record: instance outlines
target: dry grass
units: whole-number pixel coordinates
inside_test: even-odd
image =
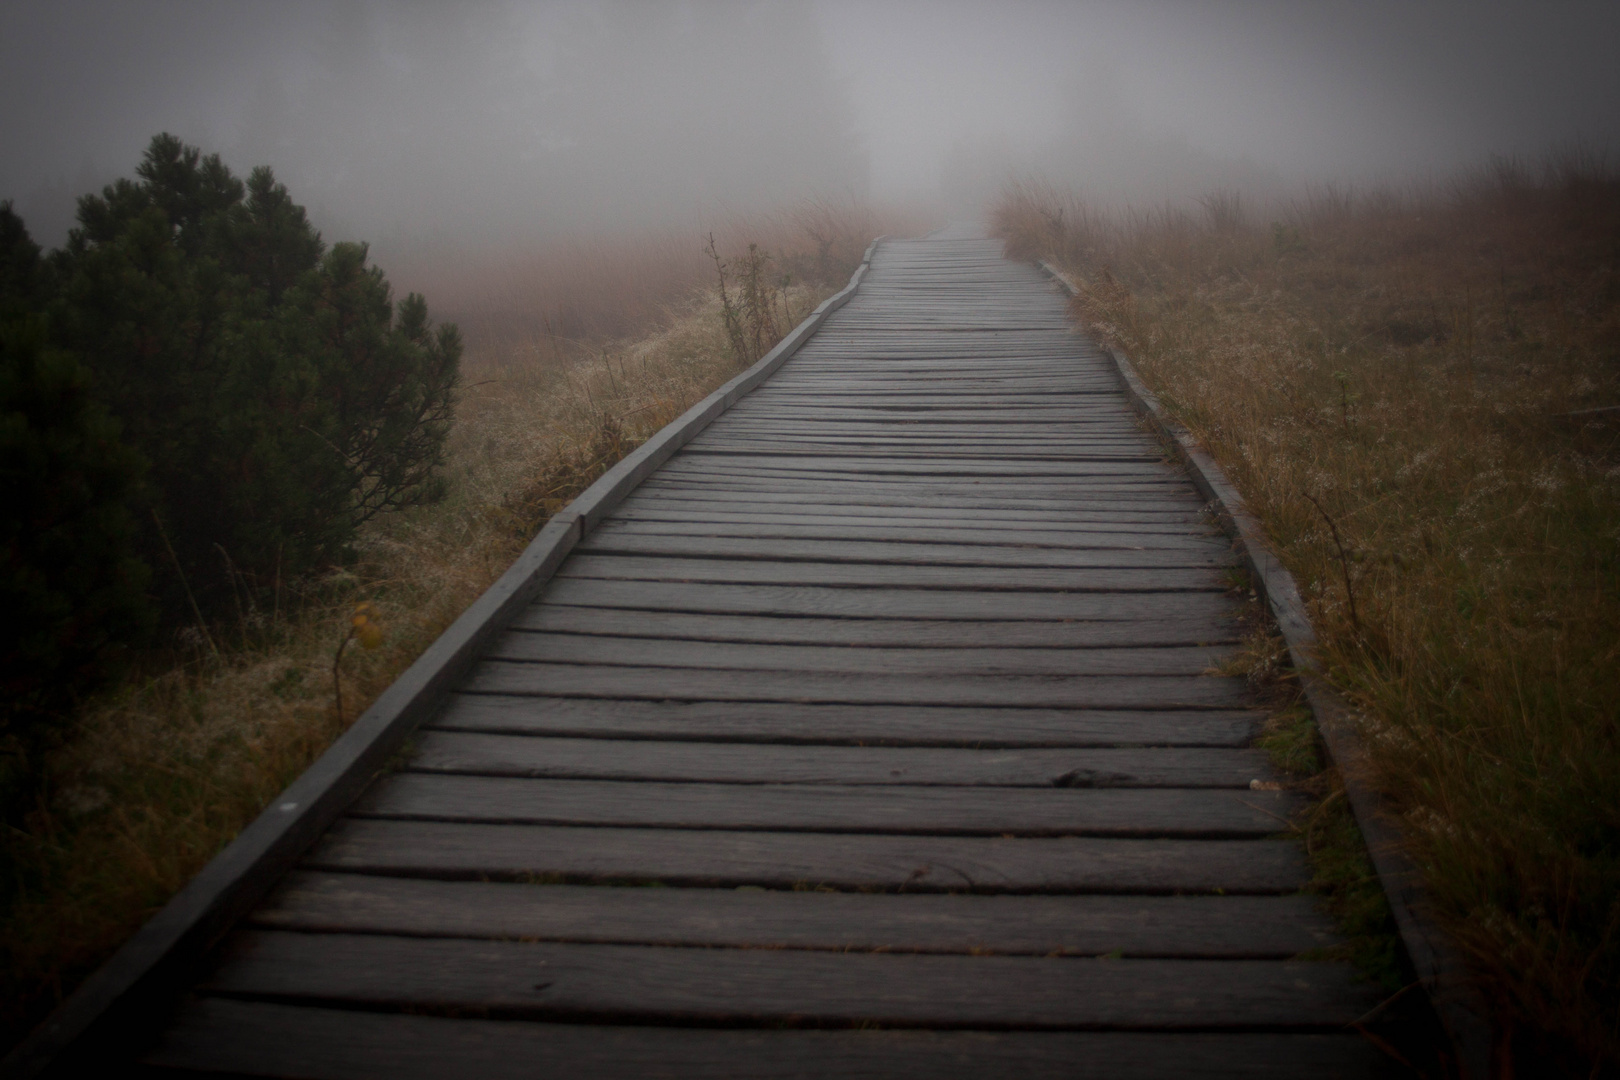
[[[746,365],[732,351],[702,238],[685,236],[686,263],[707,270],[707,277],[670,269],[667,237],[649,242],[651,269],[636,266],[639,250],[626,245],[595,256],[577,293],[548,296],[545,277],[524,280],[489,310],[518,304],[501,325],[519,326],[589,297],[600,320],[612,309],[611,282],[629,282],[623,321],[603,322],[633,338],[482,335],[468,351],[449,471],[450,495],[443,503],[377,520],[367,528],[358,564],[297,585],[270,611],[249,612],[236,627],[215,627],[214,639],[234,643],[218,658],[194,648],[189,661],[152,669],[89,707],[51,763],[50,791],[21,828],[8,830],[0,857],[4,869],[5,1033],[8,1044],[20,1036],[173,894],[302,770],[507,567],[544,521],[626,453]],[[870,237],[872,217],[860,209],[819,205],[783,217],[798,235],[777,220],[760,225],[787,267],[805,267],[785,289],[771,276],[772,302],[789,329],[848,277]],[[344,716],[334,701],[333,656],[358,602],[369,602],[385,633],[379,648],[348,647],[342,661]],[[572,251],[558,259],[535,257],[534,266],[565,265]]]
[[[1361,706],[1384,786],[1400,806],[1439,919],[1470,955],[1523,1061],[1572,1067],[1620,1062],[1620,409],[1620,383],[1620,176],[1592,155],[1569,154],[1534,172],[1508,161],[1440,189],[1355,193],[1329,187],[1253,222],[1235,193],[1206,198],[1201,217],[1173,211],[1107,214],[1037,183],[1009,189],[996,218],[1014,253],[1054,258],[1082,282],[1078,316],[1129,354],[1165,404],[1205,442],[1258,513],[1308,598],[1332,679]]]
[[[542,248],[471,252],[453,247],[407,253],[389,267],[392,279],[431,298],[435,312],[458,324],[470,346],[485,356],[520,351],[541,339],[600,341],[639,336],[648,326],[662,324],[670,307],[682,305],[692,293],[714,285],[714,266],[704,254],[702,237],[713,234],[722,253],[741,254],[751,242],[778,256],[775,269],[803,286],[841,287],[852,253],[858,255],[878,232],[879,213],[862,204],[829,199],[805,202],[776,214],[744,218],[722,218],[693,229],[560,239]],[[887,209],[880,216],[889,228],[909,233],[913,229],[903,213]]]

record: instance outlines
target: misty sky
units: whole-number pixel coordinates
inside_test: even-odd
[[[1620,3],[1216,0],[1200,3],[976,3],[828,0],[809,3],[389,3],[378,0],[243,2],[8,0],[0,9],[0,198],[11,198],[43,243],[61,242],[76,196],[132,169],[151,134],[164,129],[221,154],[239,172],[268,161],[330,238],[363,237],[385,244],[516,242],[595,230],[670,225],[777,206],[807,195],[919,198],[971,208],[1014,172],[1035,172],[1113,199],[1183,200],[1220,185],[1281,192],[1311,181],[1355,182],[1441,176],[1499,153],[1533,155],[1575,140],[1620,149]]]

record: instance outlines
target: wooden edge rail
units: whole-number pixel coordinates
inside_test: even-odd
[[[1215,509],[1224,530],[1233,537],[1255,585],[1279,627],[1331,761],[1340,774],[1346,795],[1394,914],[1399,933],[1414,968],[1452,1042],[1464,1080],[1492,1078],[1494,1037],[1482,996],[1456,946],[1430,918],[1420,872],[1406,853],[1395,812],[1372,778],[1369,756],[1355,721],[1355,709],[1326,678],[1316,654],[1317,638],[1294,578],[1277,558],[1263,527],[1218,465],[1191,433],[1165,410],[1123,353],[1106,348],[1135,410],[1179,453],[1194,484]],[[1037,266],[1073,297],[1080,295],[1077,285],[1065,274],[1042,259]]]
[[[644,479],[745,394],[774,373],[858,289],[881,238],[869,245],[848,284],[821,304],[755,364],[717,389],[620,461],[544,526],[513,565],[478,599],[327,750],[176,895],[0,1063],[0,1078],[21,1078],[72,1072],[107,1064],[165,1017],[176,993],[189,983],[207,952],[250,909],[387,766],[414,730],[434,713],[451,687],[473,666],[484,647],[534,599],[575,546]]]

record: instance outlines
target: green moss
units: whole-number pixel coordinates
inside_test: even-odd
[[[1311,710],[1302,703],[1296,703],[1273,713],[1256,743],[1258,747],[1266,751],[1273,766],[1281,771],[1296,777],[1312,777],[1320,773],[1323,767],[1316,727]]]
[[[1311,958],[1348,960],[1366,977],[1394,993],[1409,981],[1403,969],[1398,931],[1384,891],[1336,775],[1329,772],[1333,790],[1307,812],[1301,822],[1313,877],[1309,889],[1333,918],[1344,941],[1333,947],[1311,952]]]

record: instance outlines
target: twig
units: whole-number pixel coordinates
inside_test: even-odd
[[[1349,611],[1354,629],[1358,637],[1362,635],[1362,628],[1360,623],[1348,558],[1338,529],[1333,519],[1312,494],[1306,492],[1305,496],[1319,511],[1328,525],[1337,550],[1346,589]]]
[[[1374,1046],[1385,1054],[1421,1077],[1425,1075],[1417,1067],[1386,1040],[1375,1034],[1359,1023],[1346,1026],[1353,1029]]]
[[[355,636],[356,629],[351,618],[347,632],[341,641],[335,653],[332,668],[336,706],[339,724],[343,723],[345,716],[341,693],[340,670],[340,663],[347,645]]]
[[[248,621],[246,612],[243,607],[238,590],[237,571],[224,546],[215,541],[214,545],[221,555],[227,571],[227,577],[232,587],[233,602],[238,613],[239,627],[244,649],[248,646],[247,635]],[[248,601],[252,604],[251,594]]]
[[[213,655],[218,658],[219,651],[211,636],[183,569],[159,516],[156,509],[152,507],[151,514],[160,536],[171,559],[197,621],[198,628]]]
[[[1413,989],[1422,985],[1422,981],[1413,981],[1382,1001],[1358,1019],[1347,1026],[1358,1028],[1367,1023]]]

